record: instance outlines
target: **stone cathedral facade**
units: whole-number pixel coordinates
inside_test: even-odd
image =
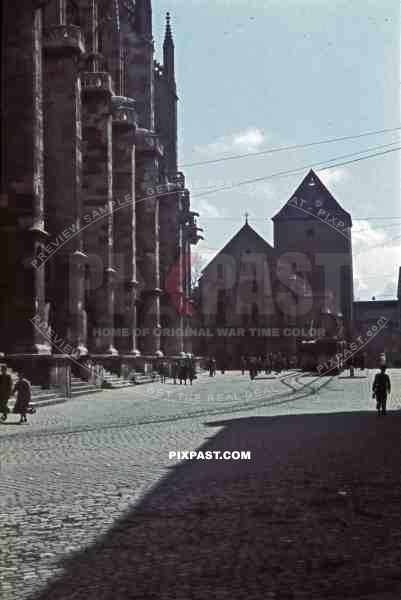
[[[168,14],[161,65],[155,61],[151,0],[3,0],[2,71],[2,167],[0,215],[2,269],[0,273],[0,350],[11,364],[23,368],[33,381],[60,380],[87,357],[113,371],[123,364],[140,367],[159,356],[174,356],[191,351],[188,339],[175,335],[164,338],[153,333],[161,326],[172,331],[185,327],[189,317],[186,297],[190,297],[190,277],[184,277],[189,268],[190,248],[200,237],[183,174],[177,171],[177,96],[174,61],[174,43]],[[67,355],[71,350],[78,359],[72,362]],[[169,275],[168,291],[164,284]]]

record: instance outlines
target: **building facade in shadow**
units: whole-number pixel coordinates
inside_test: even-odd
[[[118,372],[122,363],[140,368],[163,353],[172,356],[190,350],[184,337],[175,334],[165,339],[153,333],[163,322],[178,333],[189,317],[178,308],[184,297],[190,294],[189,281],[183,286],[185,264],[174,271],[174,280],[167,294],[163,282],[180,255],[189,257],[191,245],[199,241],[196,214],[192,212],[184,175],[177,171],[177,96],[174,59],[174,45],[169,14],[167,18],[162,63],[155,62],[151,1],[54,0],[13,2],[3,1],[2,110],[1,251],[6,259],[0,275],[1,298],[0,303],[1,351],[12,366],[22,367],[33,380],[41,379],[62,385],[72,367],[68,353],[80,358],[72,363],[84,378],[89,374],[76,364],[89,356],[92,361]]]

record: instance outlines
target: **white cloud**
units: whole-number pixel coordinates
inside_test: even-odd
[[[264,142],[264,136],[263,132],[259,129],[255,128],[250,128],[233,136],[233,145],[241,149],[247,149],[249,152],[258,150]]]
[[[265,142],[265,136],[262,129],[250,127],[250,128],[240,131],[228,136],[220,138],[204,146],[195,146],[194,150],[199,153],[203,154],[214,155],[229,153],[257,152]]]
[[[216,218],[220,218],[225,215],[214,205],[205,198],[201,198],[198,200],[195,196],[192,201],[192,209],[195,211],[200,213],[200,219],[203,217]]]
[[[354,265],[354,286],[355,298],[367,300],[373,297],[380,298],[395,298],[397,277],[400,264],[401,248],[401,235],[399,227],[383,228],[373,228],[369,221],[359,221],[354,224],[352,233]]]

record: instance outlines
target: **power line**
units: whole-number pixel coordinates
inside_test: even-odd
[[[266,176],[241,181],[235,183],[235,187],[256,183],[277,177],[285,176],[299,173],[312,168],[323,167],[319,170],[326,170],[358,162],[390,153],[401,150],[401,146],[400,146],[365,156],[329,165],[325,163],[339,160],[359,154],[382,148],[386,148],[395,144],[397,142],[391,142],[393,143],[373,147],[367,150],[350,153],[315,163],[289,170],[277,172]],[[192,195],[192,198],[197,198],[223,191],[233,191],[223,188],[212,189],[207,192]],[[202,190],[207,188],[197,188]],[[278,200],[271,197],[269,199]]]
[[[291,150],[310,147],[355,139],[357,139],[401,130],[401,126],[368,132],[360,134],[327,139],[313,142],[278,147],[257,152],[252,152],[241,154],[233,155],[216,159],[210,159],[202,161],[198,161],[181,165],[180,168],[186,168],[222,162],[235,160],[244,158],[270,154]]]
[[[353,258],[364,255],[372,250],[377,249],[375,248],[380,248],[388,244],[388,243],[400,240],[401,242],[401,234],[397,234],[397,235],[391,238],[362,250],[358,252],[353,252]],[[205,246],[200,249],[198,253],[206,252],[210,252],[212,253],[221,251],[225,244],[220,248],[216,248]],[[270,241],[269,243],[274,249],[274,244],[270,244]],[[193,252],[194,254],[197,252]]]
[[[209,217],[200,215],[200,219],[203,221],[208,220],[219,220],[219,219],[228,221],[241,222],[243,221],[243,216],[235,217],[215,216],[217,217],[209,216]],[[353,221],[365,221],[388,220],[401,220],[401,216],[399,217],[367,217],[353,218]],[[264,222],[270,219],[270,217],[252,217],[252,215],[249,215],[249,220],[253,222]],[[380,228],[390,227],[398,225],[401,225],[401,223],[394,223],[390,225],[384,226]]]

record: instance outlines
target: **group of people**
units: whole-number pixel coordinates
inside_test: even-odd
[[[30,412],[31,392],[30,382],[24,376],[22,372],[18,372],[18,378],[14,385],[6,365],[2,365],[0,371],[0,419],[5,422],[9,413],[8,401],[12,395],[16,394],[16,401],[12,413],[21,415],[18,424],[27,423],[27,413]],[[247,358],[241,356],[241,365],[242,375],[248,368],[251,379],[255,378],[263,369],[266,374],[275,371],[280,373],[283,368],[288,370],[289,362],[285,355],[270,355],[265,359],[253,357]],[[375,376],[372,388],[373,397],[376,401],[376,410],[379,415],[386,415],[387,398],[391,392],[391,382],[384,365],[379,371]],[[186,384],[188,379],[191,385],[196,377],[195,366],[193,360],[188,358],[174,361],[171,370],[171,376],[174,383]],[[161,378],[161,382],[165,384],[170,374],[168,362],[161,362],[158,369]],[[216,372],[216,360],[213,358],[208,361],[209,376],[214,376]]]
[[[250,376],[253,380],[259,373],[271,374],[273,371],[279,374],[283,370],[287,370],[291,367],[295,367],[294,359],[289,359],[288,356],[279,352],[280,353],[271,353],[263,358],[262,356],[256,357],[255,356],[249,357],[241,356],[241,371],[243,375],[248,369]]]
[[[31,394],[31,386],[29,381],[24,376],[22,372],[18,372],[18,378],[14,385],[11,376],[8,372],[6,365],[2,365],[0,372],[0,417],[3,422],[6,421],[10,410],[8,406],[8,402],[11,396],[15,394],[16,396],[16,401],[12,413],[21,415],[18,424],[27,423],[27,415],[30,410]]]
[[[171,366],[171,370],[167,361],[163,361],[159,364],[157,369],[161,379],[161,383],[166,383],[169,376],[173,379],[173,383],[177,385],[177,379],[182,386],[182,384],[186,385],[188,380],[191,386],[196,378],[196,371],[194,361],[190,358],[185,358],[174,361]]]

